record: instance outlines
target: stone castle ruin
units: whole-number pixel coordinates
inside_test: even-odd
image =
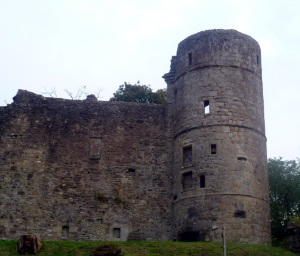
[[[227,239],[232,242],[270,244],[267,162],[260,47],[253,38],[233,30],[209,30],[189,36],[179,44],[176,56],[172,57],[170,71],[163,76],[167,84],[167,104],[147,104],[98,101],[90,97],[85,100],[68,100],[44,97],[24,90],[19,90],[12,104],[0,108],[0,239],[13,239],[27,233],[39,233],[43,239],[88,241],[101,240],[168,240],[191,241],[221,241],[221,227],[225,227]]]

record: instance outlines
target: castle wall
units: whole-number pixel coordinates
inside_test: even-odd
[[[170,170],[171,148],[166,116],[166,109],[164,105],[87,101],[76,101],[46,98],[24,91],[19,91],[12,104],[0,109],[0,153],[1,157],[0,174],[0,239],[13,239],[25,233],[39,232],[43,239],[54,240],[66,239],[76,240],[171,240],[171,220],[172,174]]]
[[[176,56],[172,56],[170,72],[164,75],[167,86],[167,105],[112,102],[99,102],[91,96],[82,101],[47,98],[25,91],[20,90],[10,105],[0,108],[0,239],[14,239],[25,233],[40,233],[44,240],[169,240],[192,241],[221,241],[221,228],[225,227],[228,241],[245,243],[270,244],[270,226],[266,144],[260,50],[258,43],[250,37],[233,30],[210,30],[193,35],[180,42]]]

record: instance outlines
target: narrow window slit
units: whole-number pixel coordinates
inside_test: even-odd
[[[188,53],[188,64],[189,66],[192,65],[192,53]]]
[[[243,161],[247,161],[247,158],[245,157],[237,157],[237,160]]]
[[[210,113],[209,106],[209,100],[204,100],[204,113],[206,114]]]
[[[211,154],[217,154],[217,148],[216,144],[211,144]]]
[[[205,181],[205,175],[200,175],[200,188],[204,188],[206,186]]]

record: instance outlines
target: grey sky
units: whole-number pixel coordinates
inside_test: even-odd
[[[84,84],[91,93],[101,88],[103,100],[107,100],[123,81],[134,83],[138,80],[145,84],[150,84],[154,90],[166,86],[161,76],[169,70],[171,56],[175,55],[178,43],[186,37],[203,30],[220,28],[227,29],[234,29],[251,36],[258,41],[262,49],[262,57],[266,126],[268,142],[268,157],[282,156],[286,159],[294,159],[300,156],[300,137],[298,133],[300,122],[298,115],[300,108],[299,64],[300,26],[300,1],[294,0],[253,0],[249,1],[235,0],[153,0],[149,1],[119,0],[106,1],[102,0],[0,0],[0,105],[11,102],[18,89],[24,89],[38,93],[55,86],[59,97],[67,97],[63,89],[74,91]]]

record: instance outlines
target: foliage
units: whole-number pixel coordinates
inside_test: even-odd
[[[160,255],[169,256],[209,256],[222,255],[222,247],[221,243],[213,242],[215,243],[209,242],[81,242],[59,241],[43,241],[42,251],[37,254],[39,256],[91,256],[95,252],[97,247],[105,244],[109,244],[117,246],[122,250],[123,255],[130,256],[156,256]],[[254,255],[259,256],[289,256],[296,255],[281,248],[276,248],[267,246],[227,243],[227,255],[234,256],[250,256]],[[15,249],[16,247],[16,241],[7,241],[0,240],[0,256],[17,256],[18,254]]]
[[[99,100],[101,97],[101,93],[102,91],[103,90],[98,88],[97,91],[92,92],[92,93],[87,91],[87,87],[83,85],[82,85],[74,91],[72,89],[72,91],[68,89],[64,89],[69,98],[73,100],[80,100],[84,98],[82,97],[87,97],[87,96],[92,94],[93,95]],[[41,94],[46,96],[47,97],[56,98],[58,97],[57,92],[55,87],[51,87],[50,89],[47,89],[45,86],[42,91]]]
[[[159,104],[166,103],[166,90],[164,89],[157,90],[156,92],[153,92],[150,86],[151,85],[141,85],[139,81],[138,80],[137,84],[132,84],[125,82],[123,83],[125,84],[120,85],[118,90],[114,93],[112,98],[109,100],[112,101],[135,102],[142,103],[155,103]]]
[[[270,194],[271,221],[272,237],[275,244],[283,240],[284,238],[284,232],[287,225],[290,219],[300,214],[300,163],[294,160],[285,161],[280,158],[268,159]]]

